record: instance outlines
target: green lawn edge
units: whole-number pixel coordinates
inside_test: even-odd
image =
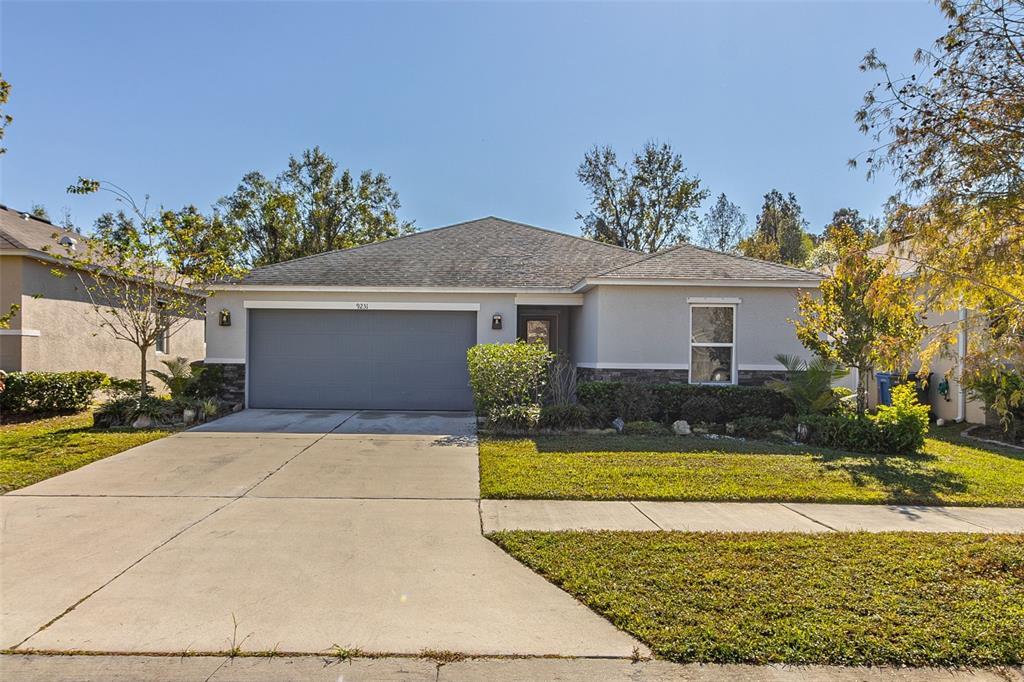
[[[732,502],[786,502],[1024,507],[1024,452],[980,443],[959,436],[962,426],[940,429],[927,439],[924,452],[914,456],[874,457],[855,453],[763,441],[664,436],[579,435],[508,439],[485,438],[480,441],[480,485],[482,498],[501,499],[630,500]]]
[[[657,531],[546,532],[504,531],[487,535],[496,545],[618,627],[648,645],[657,657],[680,663],[713,663],[944,667],[1021,665],[1024,661],[1024,535],[889,533],[696,533]]]
[[[170,435],[174,431],[154,429],[141,430],[129,429],[98,429],[93,427],[93,416],[90,411],[74,414],[49,417],[23,422],[0,425],[0,493],[11,492],[135,447]]]

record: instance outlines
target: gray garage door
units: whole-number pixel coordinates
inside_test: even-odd
[[[337,310],[286,310],[254,309],[249,311],[249,406],[259,408],[454,410],[472,410],[472,398],[468,383],[466,351],[476,340],[476,312]]]

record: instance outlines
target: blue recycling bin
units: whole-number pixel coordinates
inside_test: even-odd
[[[891,394],[892,388],[904,382],[903,375],[891,373],[875,373],[878,390],[878,405],[892,406]],[[918,401],[925,405],[929,404],[928,390],[927,386],[931,379],[932,373],[928,373],[927,376],[920,376],[917,372],[906,374],[906,381],[915,383]]]
[[[876,380],[878,392],[878,404],[881,405],[891,406],[891,391],[896,382],[897,375],[890,373],[876,373]]]

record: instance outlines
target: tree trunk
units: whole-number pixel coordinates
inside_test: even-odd
[[[148,347],[140,347],[141,357],[141,373],[140,396],[140,400],[144,399],[147,394],[147,363]]]
[[[858,415],[863,415],[867,409],[868,395],[868,384],[870,377],[870,368],[857,367],[857,411]]]

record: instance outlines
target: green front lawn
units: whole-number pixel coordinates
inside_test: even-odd
[[[170,432],[158,430],[116,430],[94,429],[92,413],[84,412],[78,414],[41,419],[22,423],[0,425],[0,493],[8,492],[74,469],[125,450],[166,436]]]
[[[707,501],[795,501],[808,502],[930,504],[988,506],[1024,506],[1024,452],[976,443],[959,437],[960,427],[945,427],[928,439],[923,455],[875,457],[766,442],[667,436],[552,436],[514,440],[485,440],[480,444],[481,496],[492,498],[698,500]]]
[[[659,656],[680,662],[979,666],[1024,663],[1024,536],[908,533],[807,535],[778,533],[742,534],[508,531],[491,536],[505,550],[620,627],[645,642]]]

